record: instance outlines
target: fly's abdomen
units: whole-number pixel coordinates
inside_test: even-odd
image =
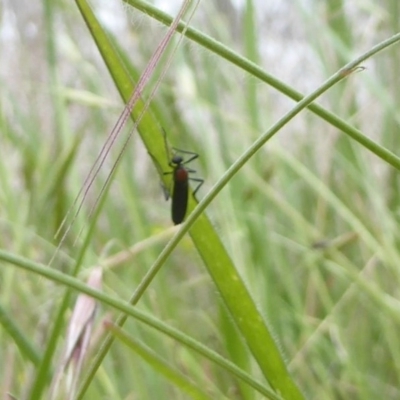
[[[187,179],[183,180],[175,180],[174,183],[172,199],[172,220],[175,225],[182,223],[185,217],[187,209],[188,199],[188,193],[189,189],[188,184],[188,180]]]

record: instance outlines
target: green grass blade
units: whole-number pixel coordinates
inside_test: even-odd
[[[180,23],[177,29],[180,33],[186,29],[185,36],[207,49],[230,62],[240,68],[296,101],[303,99],[304,95],[295,90],[278,79],[272,76],[256,64],[236,53],[216,40],[192,28],[184,26],[184,23]],[[311,103],[308,108],[314,113],[329,123],[334,126],[395,168],[400,170],[400,159],[391,151],[381,146],[377,143],[363,134],[362,132],[334,114],[315,103]],[[145,2],[137,0],[123,0],[127,3],[165,24],[171,24],[172,17],[149,4]],[[400,41],[400,32],[388,39],[389,45],[394,44]]]
[[[38,365],[40,362],[40,354],[36,348],[32,345],[28,339],[21,330],[15,323],[13,319],[8,315],[0,304],[0,323],[4,330],[4,331],[8,333],[20,351],[22,355],[31,361],[34,365]]]
[[[289,374],[278,348],[261,315],[225,249],[219,237],[207,217],[202,215],[191,228],[190,233],[194,243],[232,316],[239,328],[255,358],[260,366],[264,375],[274,389],[278,391],[286,398],[301,399],[302,396]],[[77,2],[102,55],[119,90],[124,101],[128,100],[132,92],[131,82],[130,78],[126,76],[125,69],[119,60],[105,34],[84,1]],[[148,125],[146,123],[151,117],[147,111],[139,125],[139,132],[150,153],[155,157],[163,151],[162,135],[158,135],[159,139],[158,151],[149,147],[147,143],[152,143],[149,136],[154,133],[150,126],[157,126],[154,122]],[[137,302],[157,273],[163,262],[162,257],[159,262],[144,279],[134,295],[133,304]],[[134,117],[143,111],[139,102],[134,108]],[[189,205],[189,212],[193,210],[196,203],[192,198]]]
[[[44,277],[50,280],[82,293],[84,293],[113,308],[120,311],[157,330],[172,338],[183,345],[202,355],[231,373],[239,379],[248,384],[260,393],[273,400],[280,400],[280,397],[264,386],[253,379],[250,375],[243,371],[235,365],[207,347],[195,340],[149,315],[140,311],[127,302],[110,296],[87,285],[76,278],[27,259],[22,257],[0,249],[0,259],[17,267]]]

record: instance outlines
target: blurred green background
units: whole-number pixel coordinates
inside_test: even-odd
[[[205,210],[278,344],[293,379],[308,399],[400,399],[399,289],[400,285],[399,186],[398,171],[323,119],[305,110],[256,153]],[[58,242],[54,235],[76,197],[97,156],[122,111],[124,105],[75,2],[63,0],[4,0],[1,5],[0,56],[0,248],[46,265],[55,253]],[[233,1],[200,2],[189,24],[260,66],[263,70],[295,90],[307,95],[345,64],[400,30],[400,4],[396,1]],[[265,131],[296,104],[289,97],[215,53],[186,38],[180,44],[151,104],[152,111],[173,146],[198,153],[201,157],[190,165],[206,182],[196,196],[201,199],[234,161]],[[164,201],[159,174],[136,132],[126,149],[85,254],[80,278],[85,279],[94,266],[104,266],[103,291],[127,300],[172,235],[169,203]],[[261,374],[227,312],[188,235],[184,237],[137,305],[141,309],[212,348],[262,382]],[[0,360],[0,391],[23,399],[32,396],[37,361],[42,355],[62,291],[60,285],[0,261]],[[364,71],[349,76],[316,101],[395,154],[399,153],[399,48],[397,44],[363,63]],[[83,398],[91,399],[181,399],[194,398],[119,342],[113,345]],[[124,329],[174,366],[198,387],[205,389],[211,399],[260,399],[264,397],[219,367],[160,333],[129,319]],[[166,26],[137,9],[117,1],[92,0],[93,11],[137,79],[166,32]],[[113,148],[51,268],[70,274],[78,253],[79,233],[89,225],[91,209],[120,150],[122,141]],[[103,319],[118,312],[100,306],[92,340],[92,355],[101,341]],[[155,5],[175,16],[179,5],[158,1]],[[134,246],[136,250],[121,263],[111,258]],[[15,327],[28,344],[17,344],[11,327]],[[63,348],[60,343],[51,364],[54,371]],[[167,65],[162,61],[156,75]]]

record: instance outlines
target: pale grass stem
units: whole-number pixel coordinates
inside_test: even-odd
[[[97,301],[92,297],[85,294],[80,294],[77,298],[73,312],[68,325],[66,339],[65,348],[62,359],[58,366],[57,371],[53,379],[50,398],[53,399],[59,398],[61,392],[69,399],[74,399],[77,388],[78,381],[81,373],[83,362],[87,353],[92,332],[97,305]],[[87,282],[88,286],[95,289],[100,290],[102,285],[102,267],[95,267],[91,272]],[[64,381],[64,388],[60,387],[61,381]]]

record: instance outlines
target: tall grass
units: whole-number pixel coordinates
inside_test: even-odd
[[[62,362],[68,324],[78,291],[99,299],[95,326],[79,384],[79,398],[152,399],[259,399],[263,398],[354,399],[396,399],[400,397],[399,280],[398,142],[397,36],[361,63],[365,69],[336,71],[398,32],[399,9],[396,2],[343,2],[339,0],[283,3],[246,1],[239,9],[231,2],[201,2],[146,113],[122,157],[120,165],[95,215],[90,213],[132,124],[127,125],[99,174],[77,218],[49,267],[60,240],[54,236],[127,100],[131,90],[166,31],[170,16],[140,1],[91,3],[100,30],[90,32],[83,2],[46,1],[22,7],[13,2],[3,4],[0,143],[0,323],[0,390],[20,398],[48,398],[50,385]],[[207,181],[196,197],[209,201],[202,216],[177,229],[171,227],[169,204],[163,198],[160,171],[169,170],[163,128],[170,145],[201,154],[193,166]],[[288,115],[304,95],[323,88],[322,83],[333,75],[330,87],[307,109]],[[94,290],[83,283],[97,265],[103,268],[103,290]],[[146,101],[173,48],[169,47],[142,99]],[[69,398],[66,373],[57,398]],[[121,328],[113,324],[121,312],[129,316]],[[266,139],[259,151],[251,151],[254,142]],[[104,352],[105,336],[115,339]],[[286,115],[289,123],[276,125]],[[135,306],[127,304],[133,293]],[[216,187],[215,198],[207,196]],[[190,212],[197,206],[191,199]],[[190,235],[180,235],[188,227]]]

